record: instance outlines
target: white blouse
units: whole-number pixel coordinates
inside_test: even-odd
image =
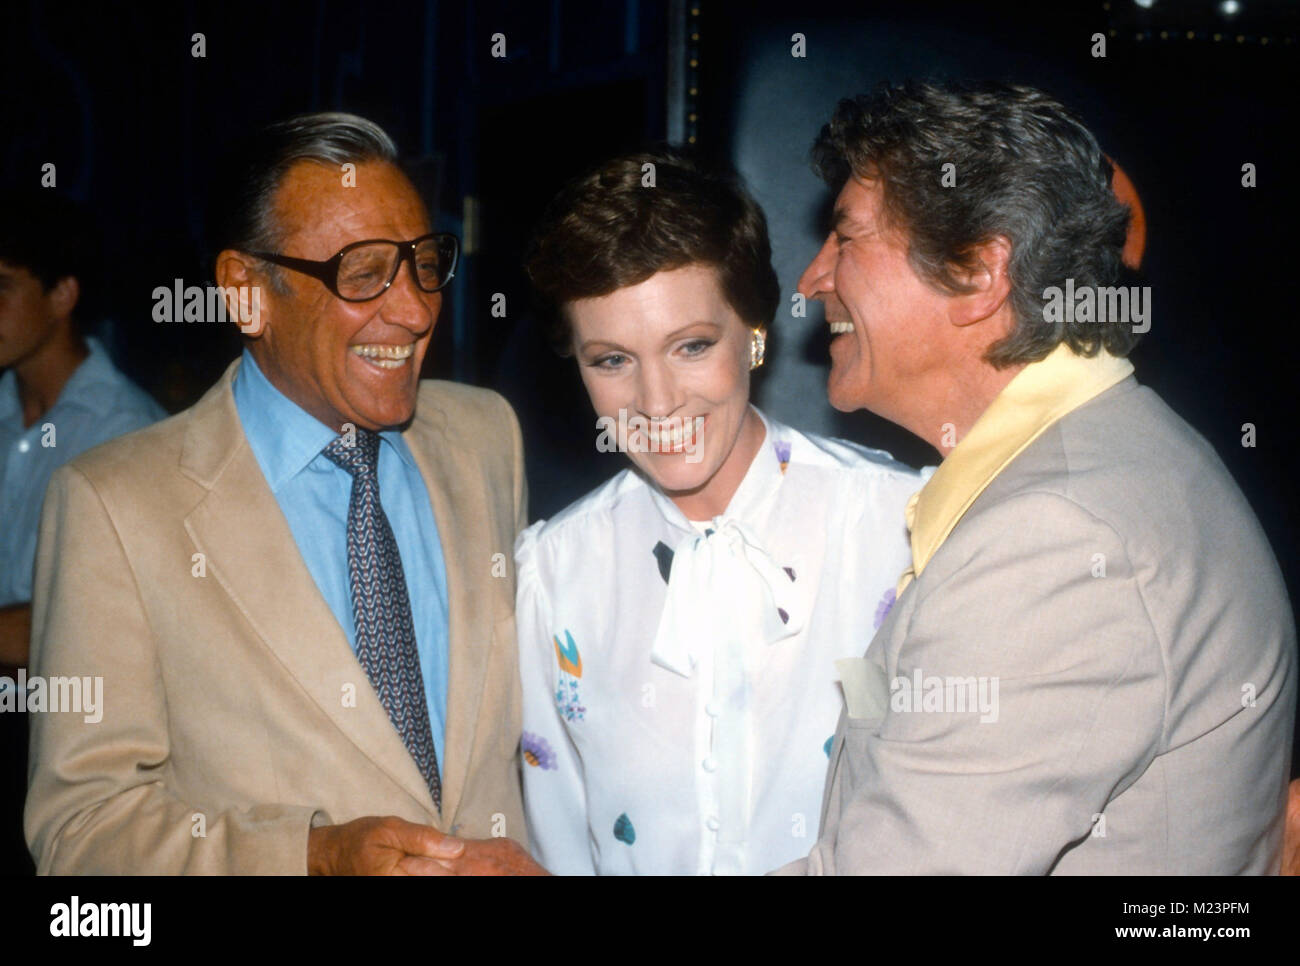
[[[834,660],[862,656],[893,601],[893,586],[910,559],[903,509],[924,478],[881,451],[797,432],[760,414],[767,437],[724,513],[701,531],[635,469],[627,469],[550,520],[530,526],[516,542],[525,803],[533,854],[547,869],[560,874],[761,874],[806,854],[817,836],[830,745],[843,702]]]

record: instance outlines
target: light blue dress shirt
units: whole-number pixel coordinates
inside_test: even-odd
[[[0,606],[23,603],[31,600],[33,563],[45,490],[54,471],[84,451],[116,437],[144,427],[166,416],[166,412],[147,394],[116,369],[102,345],[95,338],[86,339],[90,352],[64,385],[54,405],[30,427],[24,427],[16,376],[12,369],[0,375]]]
[[[275,388],[245,350],[233,384],[234,401],[249,445],[288,523],[303,560],[355,652],[356,630],[350,591],[346,539],[352,476],[320,452],[338,435]],[[397,431],[380,432],[378,475],[381,503],[397,541],[407,586],[433,738],[441,772],[445,763],[444,746],[448,669],[448,607],[445,565],[428,491],[405,440]]]

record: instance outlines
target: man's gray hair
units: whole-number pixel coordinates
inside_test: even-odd
[[[319,112],[299,115],[270,124],[239,145],[232,164],[223,167],[213,201],[211,238],[213,255],[224,249],[276,251],[283,241],[281,226],[276,223],[273,200],[286,173],[299,162],[315,162],[337,167],[374,161],[397,163],[398,153],[395,143],[380,126],[360,116],[339,112]],[[271,271],[273,285],[279,282],[278,272]]]
[[[881,181],[886,220],[907,233],[909,259],[916,272],[942,292],[955,293],[971,290],[960,278],[976,266],[978,245],[1000,234],[1012,242],[1009,301],[1016,318],[1016,330],[990,347],[985,359],[998,368],[1044,359],[1063,340],[1074,352],[1091,356],[1103,349],[1116,356],[1127,355],[1143,332],[1119,318],[1106,323],[1045,321],[1046,290],[1072,279],[1076,289],[1110,290],[1124,275],[1122,256],[1130,214],[1111,189],[1113,166],[1083,122],[1045,92],[1019,85],[910,82],[878,85],[871,93],[841,102],[813,146],[814,167],[836,191],[850,176]],[[945,183],[940,174],[947,169],[956,175],[956,186]]]

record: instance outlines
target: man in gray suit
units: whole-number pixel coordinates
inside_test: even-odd
[[[838,410],[870,409],[926,439],[944,455],[941,466],[907,508],[913,559],[893,607],[861,660],[842,664],[846,708],[833,742],[819,841],[808,857],[780,871],[791,873],[1114,873],[1185,874],[1275,873],[1279,866],[1296,694],[1295,625],[1276,562],[1252,510],[1210,446],[1134,376],[1126,356],[1150,323],[1150,291],[1117,288],[1128,216],[1111,191],[1112,167],[1087,129],[1051,97],[1025,87],[904,85],[843,102],[813,149],[818,171],[838,193],[832,232],[798,284],[802,294],[823,301],[832,334],[829,397]]]

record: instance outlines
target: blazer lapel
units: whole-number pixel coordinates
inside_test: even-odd
[[[491,639],[491,604],[483,595],[483,581],[473,579],[472,574],[489,574],[487,519],[489,515],[481,470],[459,447],[448,444],[445,427],[447,417],[432,405],[424,403],[405,436],[428,489],[445,564],[449,612],[449,674],[442,782],[442,814],[447,824],[453,823],[469,771],[478,715],[481,710],[479,700],[484,685]]]
[[[290,529],[244,436],[230,387],[237,361],[194,409],[181,460],[181,471],[210,491],[186,518],[185,526],[199,551],[206,555],[209,574],[217,580],[254,629],[313,700],[350,740],[432,815],[438,816],[429,790],[300,555]],[[356,707],[344,707],[342,685],[355,683]]]

